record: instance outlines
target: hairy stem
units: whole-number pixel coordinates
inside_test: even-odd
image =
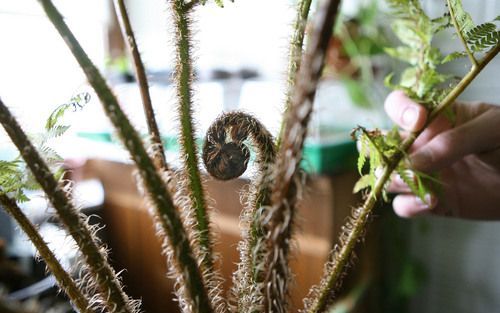
[[[127,11],[124,0],[114,0],[116,13],[119,18],[120,23],[123,36],[128,45],[133,58],[137,80],[139,84],[143,106],[152,145],[153,158],[157,167],[163,170],[168,168],[166,161],[164,149],[152,104],[149,90],[149,86],[144,66],[141,58]]]
[[[61,221],[74,239],[83,255],[93,277],[96,281],[103,298],[107,300],[106,305],[111,311],[118,312],[134,312],[129,303],[129,299],[123,292],[120,284],[114,271],[106,260],[106,256],[103,254],[96,238],[89,229],[86,223],[80,215],[63,189],[56,180],[50,170],[8,109],[0,99],[0,122],[3,126],[12,141],[16,146],[39,184],[47,195],[49,200],[56,211]]]
[[[451,19],[454,26],[457,34],[460,39],[461,42],[465,49],[467,55],[470,61],[473,65],[473,66],[477,66],[478,62],[469,47],[466,40],[465,41],[464,35],[460,29],[460,26],[456,18],[456,14],[453,9],[453,7],[450,1],[451,0],[447,0],[447,4]]]
[[[190,10],[186,6],[184,0],[171,0],[176,30],[176,38],[177,60],[175,78],[177,86],[178,112],[181,125],[181,150],[183,157],[185,170],[188,176],[189,197],[194,208],[196,221],[197,233],[196,237],[198,241],[201,255],[203,271],[213,271],[213,260],[212,241],[210,237],[209,227],[210,223],[206,208],[206,202],[204,196],[204,192],[198,165],[198,159],[196,143],[194,136],[195,132],[193,124],[192,111],[192,90],[193,72],[191,51],[192,47],[191,43]]]
[[[293,92],[295,85],[296,77],[302,61],[303,49],[303,44],[305,35],[305,31],[310,10],[312,0],[300,0],[297,6],[297,11],[293,26],[293,33],[290,44],[287,77],[287,90],[284,109],[284,115],[288,111],[291,105]],[[279,149],[285,128],[285,123],[283,119],[280,130],[277,140],[278,138],[277,146]]]
[[[183,284],[187,291],[187,296],[192,303],[194,312],[213,312],[204,284],[203,279],[192,251],[187,234],[170,195],[167,190],[165,183],[157,171],[155,165],[149,157],[138,134],[120,107],[116,98],[95,66],[88,57],[72,33],[64,22],[62,17],[50,0],[40,0],[47,15],[67,44],[86,75],[89,82],[92,86],[100,99],[106,113],[116,129],[125,146],[129,151],[133,160],[139,169],[139,173],[160,221],[172,250],[174,264],[171,264],[183,279]]]
[[[90,308],[89,300],[85,296],[78,288],[74,280],[64,269],[41,236],[38,231],[22,211],[13,199],[9,198],[0,188],[0,202],[7,213],[13,217],[21,228],[27,235],[38,251],[40,255],[44,260],[48,268],[56,279],[60,287],[68,296],[80,313],[91,313],[96,312]]]
[[[261,311],[264,286],[263,285],[265,271],[263,267],[262,253],[255,253],[257,246],[263,242],[264,234],[260,216],[265,207],[270,206],[270,181],[264,179],[269,171],[269,166],[274,164],[276,152],[273,138],[264,126],[251,115],[241,112],[229,112],[221,115],[208,129],[203,149],[203,160],[208,172],[217,179],[226,180],[236,178],[245,172],[250,156],[250,152],[244,142],[249,138],[255,147],[256,155],[255,161],[258,166],[258,174],[252,180],[248,199],[241,217],[244,228],[241,241],[238,246],[240,253],[240,261],[237,271],[234,276],[233,294],[238,302],[238,312],[257,312]]]
[[[382,173],[378,178],[373,189],[371,191],[354,219],[348,225],[349,231],[340,246],[333,250],[331,258],[334,262],[330,265],[327,265],[325,275],[321,281],[319,289],[313,293],[314,297],[304,311],[308,313],[317,313],[324,312],[340,286],[340,281],[345,271],[345,267],[351,258],[352,253],[356,245],[362,237],[367,221],[370,216],[374,206],[381,195],[394,170],[404,157],[409,149],[416,139],[425,129],[443,110],[452,105],[457,98],[482,70],[500,51],[500,44],[491,49],[481,61],[479,61],[477,66],[473,66],[470,70],[440,103],[440,104],[431,111],[426,125],[421,131],[412,133],[404,140],[401,146],[401,150],[393,155],[383,169]]]
[[[265,312],[287,312],[288,283],[290,276],[288,265],[288,258],[295,208],[297,187],[296,180],[309,121],[312,111],[315,92],[322,72],[327,48],[331,37],[339,6],[341,0],[327,0],[322,2],[316,14],[314,26],[310,39],[306,56],[299,72],[289,111],[285,114],[285,129],[279,150],[278,158],[273,175],[274,181],[272,186],[271,209],[265,216],[266,234],[265,246],[268,252],[266,264],[269,271],[266,276]]]

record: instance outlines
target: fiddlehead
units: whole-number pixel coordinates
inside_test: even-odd
[[[259,166],[259,170],[263,172],[269,163],[274,161],[275,155],[275,149],[271,134],[267,130],[259,121],[252,116],[242,112],[230,112],[222,115],[211,125],[207,132],[203,148],[203,161],[208,172],[214,177],[220,180],[229,180],[240,176],[245,172],[250,156],[250,150],[244,143],[249,137],[256,146],[256,161]]]
[[[250,151],[246,144],[247,139],[256,147],[255,151],[256,155],[255,161],[259,170],[253,180],[242,216],[243,231],[242,235],[243,239],[238,246],[240,254],[240,262],[234,277],[233,295],[238,302],[238,312],[258,312],[262,311],[265,266],[263,264],[265,259],[262,247],[265,233],[263,229],[262,220],[263,212],[270,206],[270,182],[268,178],[269,166],[274,164],[276,153],[275,145],[271,135],[260,122],[250,115],[240,112],[232,112],[221,115],[208,129],[203,148],[203,160],[208,172],[216,179],[227,180],[238,177],[245,172],[250,158]]]

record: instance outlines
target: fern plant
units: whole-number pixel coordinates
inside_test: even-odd
[[[288,312],[291,275],[289,261],[295,225],[296,208],[301,186],[300,160],[314,101],[315,92],[322,73],[325,55],[340,4],[340,0],[325,0],[320,3],[309,35],[307,52],[302,56],[305,28],[311,4],[310,0],[299,0],[291,45],[284,121],[278,138],[274,140],[262,124],[253,117],[241,112],[230,112],[219,117],[210,128],[205,139],[202,158],[208,172],[215,177],[225,180],[237,177],[245,171],[250,155],[249,142],[255,146],[259,171],[250,189],[243,217],[243,239],[239,246],[241,259],[234,277],[231,298],[224,297],[221,288],[222,280],[213,251],[214,242],[204,185],[200,170],[192,115],[193,93],[192,88],[193,74],[191,18],[194,8],[207,2],[203,0],[169,0],[176,31],[175,38],[177,55],[175,76],[180,124],[181,157],[185,161],[180,169],[173,169],[166,161],[149,93],[145,72],[123,0],[116,0],[115,5],[134,60],[150,137],[150,154],[138,133],[122,110],[110,87],[86,54],[51,0],[39,0],[46,14],[75,57],[102,104],[105,111],[137,167],[138,187],[143,191],[155,218],[172,277],[177,280],[176,295],[182,312]],[[118,276],[108,263],[105,249],[75,207],[70,192],[52,165],[61,160],[46,144],[49,138],[61,135],[69,128],[59,121],[69,108],[76,109],[89,100],[87,94],[81,94],[56,109],[46,122],[46,134],[36,139],[27,137],[6,105],[0,100],[0,122],[20,152],[20,158],[0,162],[0,202],[6,211],[14,217],[33,242],[75,307],[79,312],[140,312],[140,303],[125,294]],[[386,49],[387,53],[410,64],[401,75],[398,83],[392,83],[394,74],[385,79],[390,87],[402,90],[430,110],[430,121],[450,107],[456,98],[500,51],[499,34],[495,22],[475,25],[458,0],[448,0],[448,13],[438,19],[430,19],[421,8],[418,0],[387,0],[394,11],[393,31],[403,44],[399,47]],[[429,188],[426,182],[433,178],[411,170],[406,163],[407,151],[421,132],[413,133],[403,140],[396,128],[385,135],[379,130],[368,130],[360,126],[353,131],[353,136],[360,141],[361,151],[358,162],[358,170],[362,175],[354,191],[363,191],[365,202],[353,210],[325,267],[325,274],[318,286],[312,287],[302,312],[325,312],[334,301],[351,259],[353,249],[362,238],[376,202],[385,198],[387,184],[392,173],[396,171],[415,193],[424,200]],[[27,200],[24,190],[38,186],[43,189],[63,224],[78,245],[85,276],[75,280],[60,265],[36,230],[15,203]],[[444,55],[432,45],[433,35],[453,25],[466,50]],[[438,66],[465,55],[469,56],[472,65],[470,71],[457,83],[450,75],[439,72]],[[223,0],[215,0],[216,4],[223,7]]]

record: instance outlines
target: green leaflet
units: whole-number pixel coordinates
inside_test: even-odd
[[[61,124],[64,114],[70,109],[76,110],[77,108],[81,108],[90,101],[90,95],[87,93],[81,93],[72,97],[69,102],[58,106],[49,116],[45,124],[45,129],[43,133],[31,135],[29,136],[40,154],[47,163],[47,164],[55,174],[56,179],[61,179],[64,172],[61,166],[63,160],[61,156],[52,148],[48,144],[49,140],[62,136],[71,126]],[[12,196],[17,202],[25,202],[30,200],[25,194],[24,190],[37,190],[41,188],[20,156],[11,161],[0,160],[0,185],[4,191]]]
[[[473,21],[471,17],[464,9],[461,0],[449,0],[450,8],[449,8],[454,14],[456,19],[459,26],[459,31],[463,34],[464,34],[471,30],[474,26],[474,25]]]
[[[465,57],[467,56],[466,52],[454,52],[449,54],[442,59],[441,64],[444,64],[455,60],[460,58]]]
[[[353,189],[353,193],[357,193],[362,190],[366,188],[371,187],[374,183],[372,175],[363,175],[356,183]]]
[[[434,105],[433,96],[448,80],[450,76],[441,74],[437,70],[438,66],[444,63],[449,62],[459,57],[460,53],[453,53],[447,56],[443,56],[439,49],[432,46],[432,41],[435,34],[451,25],[451,18],[449,14],[445,14],[442,16],[431,20],[421,8],[419,1],[415,0],[387,0],[394,13],[396,20],[392,25],[397,37],[404,45],[396,47],[389,47],[385,49],[386,53],[392,57],[403,61],[411,65],[402,71],[399,79],[399,83],[392,83],[393,75],[388,76],[385,81],[386,84],[389,88],[402,90],[414,100],[423,104],[430,108]]]
[[[419,56],[418,50],[414,49],[410,47],[402,46],[400,46],[395,48],[389,47],[384,48],[384,50],[388,55],[392,57],[408,63],[412,65],[416,65],[418,64]]]
[[[356,193],[363,189],[370,187],[373,188],[376,182],[378,169],[385,165],[386,160],[392,156],[395,152],[399,150],[399,146],[402,141],[396,128],[391,131],[384,136],[379,130],[369,131],[362,127],[359,127],[354,130],[352,134],[360,143],[360,152],[358,158],[358,170],[361,176],[362,175],[354,187],[353,192]],[[368,158],[369,164],[369,169],[368,174],[363,175],[363,170]]]
[[[401,178],[408,186],[412,192],[413,193],[417,196],[424,202],[426,202],[425,198],[428,193],[429,195],[428,189],[427,187],[423,185],[422,180],[418,174],[417,176],[414,171],[401,167],[396,170],[398,174]]]
[[[453,26],[449,12],[447,12],[442,16],[431,20],[432,24],[432,30],[433,34],[436,34],[443,30]]]
[[[481,52],[490,48],[496,45],[500,42],[500,32],[497,28],[494,22],[499,20],[499,17],[495,18],[492,22],[475,25],[471,17],[463,8],[461,0],[448,0],[450,12],[453,14],[458,25],[458,30],[473,54],[475,52]]]
[[[493,23],[485,23],[476,26],[467,32],[465,35],[467,42],[473,52],[480,52],[490,48],[496,45],[500,42],[500,31],[498,31],[496,25]]]

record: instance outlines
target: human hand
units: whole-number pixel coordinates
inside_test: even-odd
[[[456,103],[455,107],[456,119],[454,127],[444,116],[438,116],[420,135],[411,147],[410,154],[411,167],[416,170],[429,173],[437,171],[443,190],[438,194],[429,196],[425,204],[419,198],[412,194],[408,186],[398,177],[393,178],[388,191],[400,193],[393,199],[393,206],[396,213],[403,217],[410,217],[424,213],[429,213],[473,219],[500,219],[500,107],[481,103]],[[428,113],[424,107],[412,101],[401,91],[394,91],[387,98],[385,102],[385,110],[392,120],[406,131],[418,131],[424,127]]]

